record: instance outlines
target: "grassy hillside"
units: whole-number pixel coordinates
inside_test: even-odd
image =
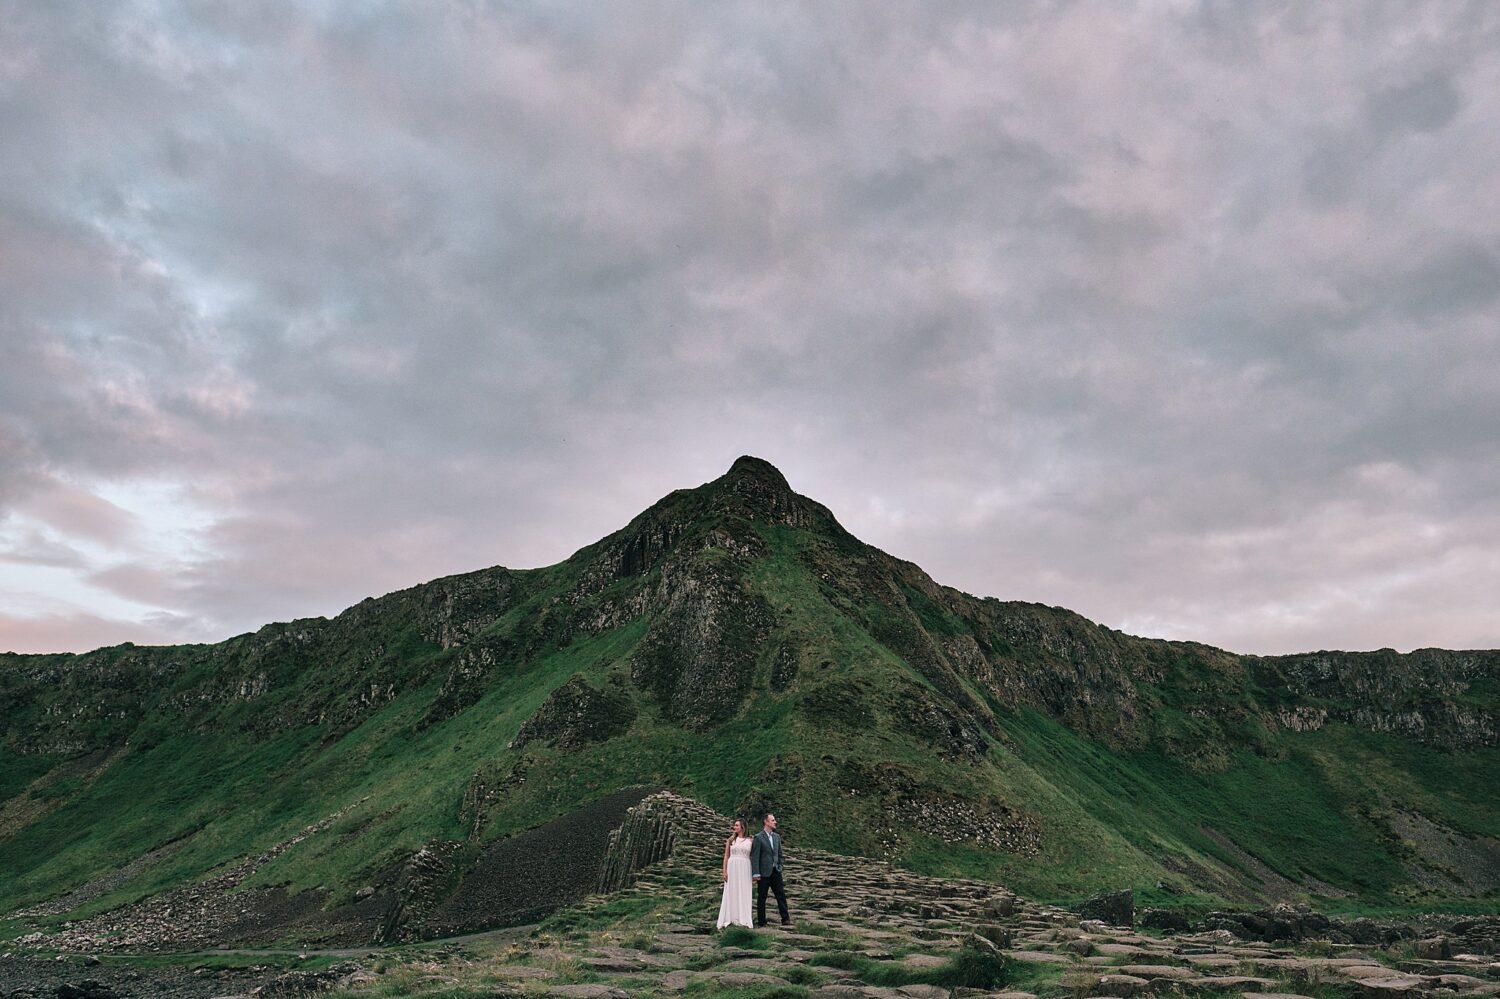
[[[59,897],[114,871],[120,874],[66,901],[68,919],[107,910],[256,855],[336,813],[332,826],[263,865],[247,883],[322,890],[333,905],[389,875],[425,843],[450,842],[471,862],[485,843],[565,813],[619,787],[668,786],[732,815],[776,809],[789,842],[892,859],[920,872],[985,877],[1046,900],[1069,900],[1103,888],[1134,887],[1148,899],[1211,903],[1307,896],[1341,908],[1497,907],[1496,884],[1462,877],[1430,845],[1399,834],[1415,820],[1484,854],[1500,831],[1500,802],[1488,791],[1500,762],[1494,739],[1497,664],[1493,653],[1254,659],[1189,644],[1135,640],[1054,608],[976,599],[936,585],[919,570],[860,543],[765,464],[744,458],[722,480],[669,496],[619,532],[548,570],[483,570],[363,602],[336,618],[278,624],[216,646],[105,649],[83,656],[0,656],[0,706],[7,720],[0,765],[0,913]]]

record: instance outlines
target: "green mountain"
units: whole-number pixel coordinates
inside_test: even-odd
[[[1500,653],[1433,650],[1251,657],[1200,645],[1129,637],[1059,608],[970,597],[848,534],[824,506],[794,493],[774,466],[746,456],[716,481],[665,497],[621,530],[548,569],[481,569],[364,601],[336,616],[273,624],[215,645],[107,648],[81,655],[0,655],[0,911],[6,936],[155,905],[162,920],[216,891],[240,900],[243,936],[343,938],[465,927],[501,917],[482,908],[454,917],[454,900],[527,863],[526,842],[561,850],[584,827],[567,816],[604,815],[626,788],[671,788],[729,815],[776,810],[788,843],[891,860],[917,872],[988,879],[1041,899],[1067,902],[1101,889],[1132,888],[1143,901],[1210,905],[1303,899],[1346,910],[1500,907],[1500,723]]]

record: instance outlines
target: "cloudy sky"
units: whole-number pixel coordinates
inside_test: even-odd
[[[82,650],[105,644],[218,640],[270,621],[334,612],[362,598],[480,565],[548,565],[621,525],[664,492],[717,477],[742,452],[768,458],[860,536],[972,593],[1061,604],[1135,634],[1198,639],[1244,652],[1500,645],[1500,5],[1475,3],[816,4],[489,4],[36,2],[0,9],[0,650]]]

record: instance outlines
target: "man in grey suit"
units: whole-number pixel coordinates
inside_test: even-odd
[[[782,878],[783,858],[781,839],[775,832],[777,822],[774,814],[767,813],[763,821],[763,829],[752,841],[750,858],[752,877],[757,886],[757,911],[756,926],[766,926],[766,898],[768,889],[776,895],[782,926],[791,926]]]

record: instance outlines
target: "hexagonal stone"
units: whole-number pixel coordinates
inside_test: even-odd
[[[1182,984],[1187,987],[1195,988],[1204,991],[1216,991],[1250,993],[1260,993],[1279,984],[1272,979],[1249,976],[1203,976],[1184,980]]]
[[[685,988],[696,972],[684,969],[679,969],[671,972],[664,976],[661,982],[661,986],[670,991],[679,991]]]
[[[1059,964],[1075,964],[1076,960],[1067,956],[1046,951],[1026,950],[1007,950],[1003,952],[1006,957],[1020,961]]]
[[[1391,977],[1399,973],[1383,965],[1371,963],[1345,965],[1336,970],[1344,976],[1357,981],[1382,979]]]
[[[788,981],[779,977],[771,975],[751,972],[702,972],[694,977],[712,981],[727,988],[744,988],[754,986],[786,986],[791,985]]]
[[[948,999],[951,995],[950,990],[936,986],[923,984],[915,984],[895,988],[871,990],[872,994],[880,999]]]
[[[1191,978],[1202,977],[1191,968],[1166,965],[1125,965],[1114,968],[1118,973],[1136,976],[1150,980],[1182,980]]]
[[[1427,980],[1420,976],[1400,974],[1395,974],[1384,978],[1366,978],[1358,981],[1358,988],[1362,994],[1373,999],[1417,999],[1427,992]]]
[[[1114,956],[1135,956],[1147,954],[1142,948],[1128,944],[1100,943],[1096,945],[1097,953]]]
[[[1235,966],[1240,963],[1240,959],[1229,955],[1217,954],[1209,955],[1184,955],[1184,959],[1195,967],[1206,968],[1226,967]]]
[[[551,985],[546,994],[550,996],[569,997],[573,999],[630,999],[629,994],[623,990],[612,986],[600,984]]]
[[[1093,988],[1093,995],[1132,996],[1148,990],[1150,983],[1147,979],[1127,974],[1105,974],[1099,976]]]
[[[947,959],[939,956],[925,953],[912,953],[903,957],[900,963],[905,966],[915,968],[930,968],[941,967],[947,963]]]
[[[1489,981],[1469,975],[1453,973],[1447,973],[1436,976],[1440,986],[1457,990],[1469,996],[1483,996],[1500,994],[1500,982]]]

